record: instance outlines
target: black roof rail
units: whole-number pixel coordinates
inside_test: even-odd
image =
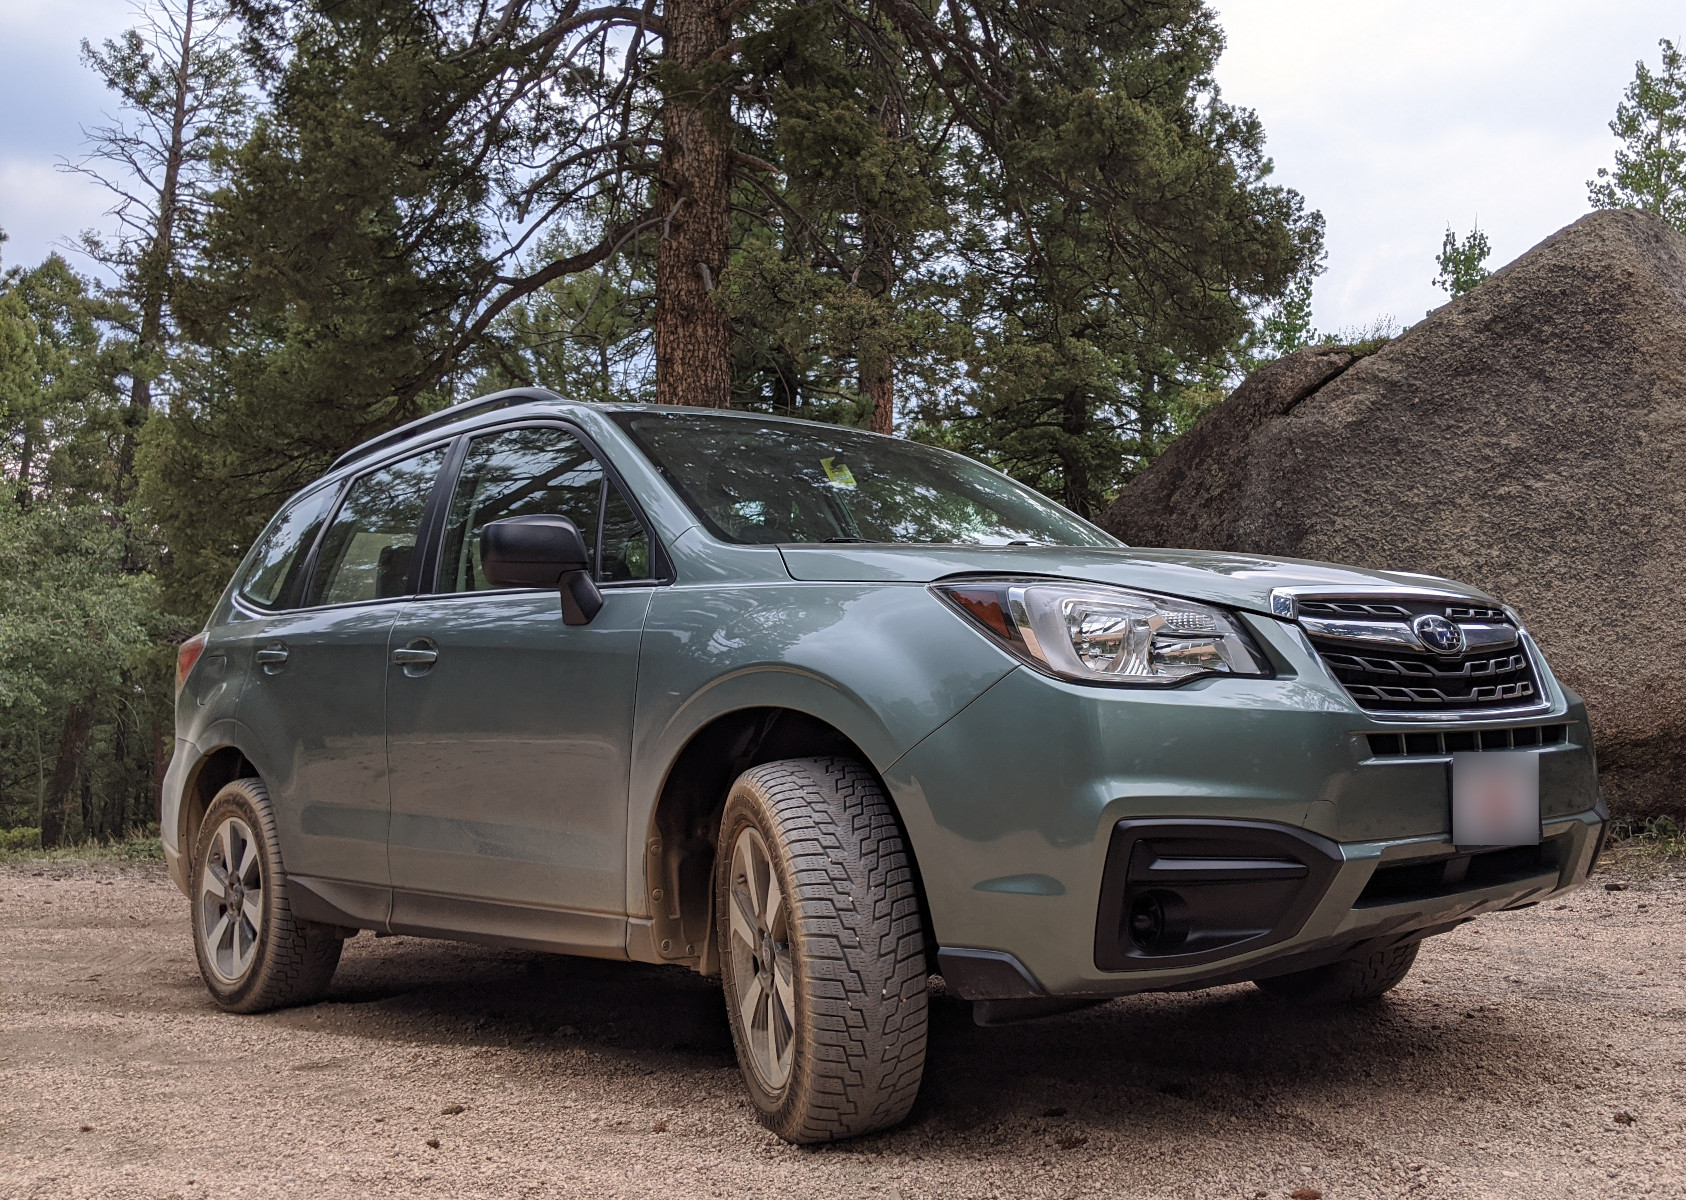
[[[495,409],[529,401],[562,400],[561,396],[547,388],[527,387],[510,389],[457,403],[437,412],[423,416],[358,445],[339,456],[330,466],[331,471],[426,432]]]

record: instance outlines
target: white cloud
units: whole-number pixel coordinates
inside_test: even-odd
[[[94,182],[55,171],[60,158],[75,158],[84,150],[82,128],[99,123],[112,102],[97,78],[80,63],[80,41],[100,42],[132,23],[135,12],[129,0],[0,0],[0,227],[10,236],[0,249],[5,264],[33,265],[90,226],[104,225],[103,212],[111,205],[108,195]],[[72,255],[79,269],[90,265]]]
[[[1387,313],[1408,324],[1447,297],[1431,286],[1436,254],[1448,223],[1464,234],[1478,221],[1494,243],[1492,266],[1502,265],[1586,211],[1586,180],[1610,160],[1615,144],[1606,126],[1639,57],[1656,62],[1658,37],[1677,37],[1686,23],[1678,4],[1644,0],[1531,0],[1413,0],[1213,0],[1229,42],[1217,75],[1227,101],[1256,109],[1264,123],[1279,182],[1295,187],[1328,218],[1328,270],[1315,287],[1314,314],[1324,330],[1361,325]]]
[[[1674,0],[1291,0],[1212,0],[1229,42],[1217,75],[1227,100],[1259,111],[1280,182],[1299,189],[1328,219],[1328,268],[1315,290],[1315,319],[1324,330],[1361,325],[1387,313],[1409,323],[1445,298],[1431,286],[1435,256],[1448,222],[1463,234],[1478,220],[1495,246],[1492,265],[1500,265],[1586,211],[1585,181],[1610,160],[1615,143],[1605,128],[1639,57],[1655,63],[1657,38],[1686,34],[1686,14]],[[102,218],[109,201],[97,185],[53,171],[53,162],[81,150],[80,126],[96,123],[109,100],[77,58],[79,41],[109,37],[132,21],[130,0],[0,0],[0,224],[12,237],[0,251],[7,263],[30,263]]]
[[[0,247],[0,258],[6,266],[36,264],[54,249],[66,254],[81,271],[90,265],[77,253],[65,250],[65,243],[72,242],[83,229],[105,225],[104,212],[112,205],[109,193],[85,177],[56,171],[50,163],[12,158],[0,159],[0,227],[9,237]]]
[[[62,40],[68,30],[113,30],[130,24],[137,7],[133,0],[0,0],[0,24],[4,25],[8,39],[54,42]],[[76,33],[77,38],[84,36],[97,40],[94,33]]]

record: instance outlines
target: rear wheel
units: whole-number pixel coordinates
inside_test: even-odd
[[[1404,979],[1415,962],[1421,943],[1413,941],[1309,970],[1255,980],[1256,985],[1268,994],[1308,1004],[1328,1005],[1360,1002],[1377,998],[1393,988]]]
[[[927,1022],[927,978],[923,929],[910,861],[894,815],[870,771],[847,759],[801,759],[765,764],[740,775],[727,798],[716,863],[715,906],[725,998],[741,1070],[762,1123],[788,1141],[815,1144],[892,1126],[904,1118],[916,1097],[924,1065]]]
[[[217,794],[202,821],[192,860],[192,920],[195,946],[202,976],[215,1001],[227,1010],[246,1013],[316,1001],[327,991],[344,944],[336,928],[299,920],[292,916],[268,792],[260,780],[248,778],[231,782]]]

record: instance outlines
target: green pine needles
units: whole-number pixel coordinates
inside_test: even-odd
[[[1595,179],[1588,182],[1589,201],[1599,209],[1634,208],[1657,215],[1681,232],[1686,234],[1686,61],[1678,44],[1664,38],[1659,42],[1662,52],[1660,72],[1653,73],[1643,60],[1637,62],[1635,78],[1626,90],[1609,129],[1622,142],[1615,155],[1615,169],[1600,168]]]

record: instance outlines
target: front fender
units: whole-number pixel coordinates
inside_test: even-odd
[[[738,586],[673,587],[657,596],[650,612],[643,641],[629,785],[628,912],[635,917],[650,915],[643,846],[660,793],[678,756],[697,733],[720,716],[750,707],[790,708],[825,722],[849,738],[880,773],[1015,667],[1014,661],[974,632],[921,585],[773,582]]]

